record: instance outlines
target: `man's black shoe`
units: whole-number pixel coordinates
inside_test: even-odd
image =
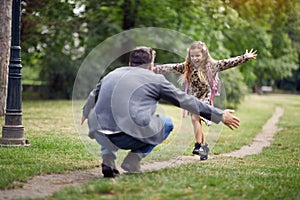
[[[104,164],[100,165],[102,166],[102,172],[104,177],[107,178],[113,178],[120,174],[118,170],[108,166]]]

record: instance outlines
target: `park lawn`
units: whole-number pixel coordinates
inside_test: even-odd
[[[234,132],[223,126],[220,134],[217,135],[217,143],[213,145],[212,153],[217,154],[231,151],[251,142],[262,126],[272,114],[276,106],[281,106],[286,110],[278,125],[284,129],[277,134],[272,146],[268,148],[261,154],[253,156],[248,156],[242,159],[232,158],[219,158],[175,168],[132,175],[124,175],[112,180],[104,179],[93,181],[81,186],[64,190],[55,194],[52,198],[63,199],[92,199],[97,198],[110,199],[168,199],[181,198],[190,199],[198,197],[215,199],[220,198],[225,198],[239,199],[243,197],[250,199],[256,198],[271,199],[277,198],[294,199],[300,198],[299,193],[299,125],[300,97],[289,95],[270,95],[266,96],[248,95],[235,113],[242,121],[241,127]],[[78,138],[73,122],[71,101],[24,101],[23,106],[23,124],[25,128],[25,137],[30,140],[31,146],[27,148],[0,148],[0,171],[1,175],[0,184],[1,189],[19,186],[15,181],[25,181],[36,175],[97,166],[99,162],[89,154]],[[174,133],[170,137],[163,145],[157,147],[144,162],[155,160],[164,160],[184,154],[190,155],[193,142],[192,128],[189,118],[181,119],[181,110],[171,106],[161,105],[166,114],[171,115],[175,125]]]
[[[52,173],[60,173],[69,170],[91,168],[100,164],[88,154],[82,143],[78,138],[78,135],[74,127],[74,123],[72,111],[72,101],[23,101],[23,125],[25,129],[25,138],[29,140],[30,144],[30,147],[0,147],[0,188],[9,188],[21,186],[21,182],[26,181],[32,177],[38,175]],[[2,116],[1,121],[4,125],[4,119]]]
[[[281,129],[276,135],[270,147],[265,148],[261,154],[247,156],[243,158],[219,157],[202,162],[184,165],[179,167],[165,169],[138,174],[124,175],[120,176],[115,179],[101,179],[90,181],[84,185],[68,188],[56,193],[48,199],[171,199],[195,199],[199,198],[204,199],[300,199],[300,168],[299,164],[300,152],[299,145],[300,139],[299,135],[300,125],[300,96],[284,95],[250,96],[245,99],[244,103],[240,107],[237,113],[241,118],[250,121],[254,124],[265,124],[257,120],[256,116],[268,116],[270,117],[276,106],[284,107],[284,114],[280,119],[278,125]],[[228,142],[224,143],[223,137],[230,139],[233,137],[222,133],[220,137],[220,143],[215,144],[216,152],[223,152],[218,146],[222,144],[226,151],[230,151],[237,148],[238,144],[227,146]],[[238,132],[228,132],[238,138],[243,140],[243,135],[245,130],[241,127]],[[250,141],[252,136],[249,133],[246,140]],[[261,127],[256,127],[256,128],[260,131]],[[238,139],[232,139],[233,143]],[[255,100],[257,103],[250,103]],[[227,132],[225,128],[223,132]]]

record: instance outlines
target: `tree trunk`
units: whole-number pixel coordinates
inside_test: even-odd
[[[135,22],[138,10],[139,1],[137,0],[124,0],[123,5],[122,3],[123,13],[123,20],[122,29],[125,30],[130,30],[130,29],[135,27]],[[120,57],[120,60],[122,63],[127,65],[129,60],[129,56],[130,52],[126,53]],[[131,39],[128,38],[122,45],[124,49],[129,49],[131,48],[128,48],[132,46],[132,42]]]
[[[12,0],[0,0],[0,25],[1,23],[0,30],[0,50],[1,48],[0,55],[0,116],[3,116],[5,112],[6,102],[7,92],[8,70],[9,58],[10,54],[11,36],[12,5]]]
[[[262,89],[262,76],[260,75],[258,75],[258,79],[257,92],[258,94],[262,94],[263,93],[261,87]]]

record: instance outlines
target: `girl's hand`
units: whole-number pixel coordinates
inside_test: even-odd
[[[257,53],[256,55],[257,50],[254,51],[252,48],[249,53],[247,49],[244,55],[246,58],[250,59],[254,58],[252,59],[256,59]]]

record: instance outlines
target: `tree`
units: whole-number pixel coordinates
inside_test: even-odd
[[[41,1],[35,0],[23,0],[22,19],[22,47],[24,68],[35,67],[40,70],[43,83],[47,84],[46,94],[52,98],[69,98],[72,88],[72,83],[79,65],[92,49],[108,38],[128,29],[143,27],[151,27],[168,28],[187,35],[196,40],[202,40],[208,45],[211,55],[217,60],[240,55],[248,48],[258,49],[258,56],[257,61],[251,61],[244,64],[232,73],[224,73],[222,77],[228,88],[235,88],[235,91],[228,89],[227,94],[229,102],[240,102],[236,99],[243,96],[228,93],[232,91],[243,94],[244,82],[250,87],[265,84],[270,78],[274,80],[289,76],[295,68],[297,61],[295,47],[299,46],[299,13],[299,0],[291,0],[287,2],[282,0],[216,0],[212,1],[202,0],[195,1],[191,0],[180,1],[168,0],[161,1],[147,0],[76,0],[72,1],[50,0]],[[160,51],[157,57],[157,62],[162,63],[183,61],[185,59]],[[119,59],[108,67],[108,71],[118,66],[129,63],[123,59]],[[231,85],[231,81],[236,79],[240,81]]]
[[[28,59],[25,67],[39,67],[41,81],[45,84],[42,91],[42,96],[46,98],[70,98],[73,84],[75,77],[75,73],[78,68],[77,60],[81,57],[82,53],[81,46],[81,39],[77,37],[83,22],[81,20],[79,16],[75,16],[74,10],[75,6],[75,1],[71,2],[61,1],[57,0],[53,1],[48,0],[42,1],[33,0],[29,1],[23,1],[23,10],[24,18],[22,32],[24,44],[24,53]]]
[[[258,58],[256,63],[250,68],[241,67],[241,70],[249,86],[250,85],[259,88],[264,84],[268,84],[272,83],[276,80],[286,78],[292,75],[292,72],[298,68],[297,63],[298,58],[296,49],[292,44],[292,40],[289,34],[292,29],[288,29],[291,23],[289,19],[298,19],[294,16],[297,12],[293,8],[299,7],[299,2],[296,0],[289,1],[277,0],[267,0],[263,1],[253,0],[232,0],[231,3],[245,22],[232,37],[235,44],[239,43],[243,45],[246,44],[258,50]]]
[[[292,42],[292,46],[297,50],[298,56],[298,68],[299,69],[294,72],[292,77],[288,77],[281,80],[277,80],[275,83],[279,89],[287,90],[295,92],[297,91],[299,94],[300,90],[300,11],[299,13],[300,7],[300,2],[297,0],[290,0],[288,4],[287,10],[289,11],[287,17],[287,22],[285,25],[285,29],[288,34],[289,38],[291,38]]]
[[[10,54],[11,36],[12,5],[12,0],[0,0],[0,25],[1,23],[0,30],[0,50],[1,48],[0,55],[0,116],[3,116],[5,112],[6,103],[7,91],[8,69],[9,59]]]
[[[179,1],[175,4],[170,0],[163,1],[143,0],[107,0],[99,1],[95,0],[85,1],[77,0],[73,5],[69,2],[59,1],[47,1],[27,0],[24,7],[24,22],[23,27],[28,27],[23,30],[24,42],[25,51],[27,60],[26,67],[37,64],[41,71],[41,77],[47,85],[47,89],[43,90],[47,97],[55,98],[68,98],[72,87],[72,81],[81,60],[97,45],[109,37],[128,29],[143,27],[154,27],[169,28],[186,34],[197,40],[205,41],[209,47],[214,58],[221,59],[229,57],[232,53],[228,50],[224,44],[224,37],[223,30],[235,27],[239,19],[236,12],[226,3],[221,0],[211,1],[202,0],[198,1],[187,0],[185,1]],[[183,61],[185,58],[179,58],[175,55],[171,55],[160,51],[156,61],[162,63]],[[83,8],[82,11],[74,15],[73,8]],[[74,47],[74,34],[76,34],[78,45]],[[122,64],[127,64],[126,59],[121,59]],[[83,54],[78,54],[80,48],[83,50]],[[231,75],[229,72],[224,78]],[[240,97],[235,95],[227,95],[229,96]],[[58,11],[57,7],[63,8]],[[113,66],[106,69],[113,69]],[[241,89],[239,94],[243,94]]]

